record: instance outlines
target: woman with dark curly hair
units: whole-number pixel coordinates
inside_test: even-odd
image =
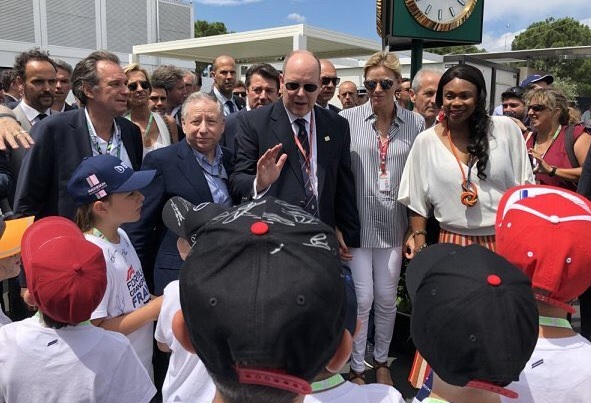
[[[441,78],[435,100],[445,114],[437,125],[419,134],[413,145],[405,166],[397,199],[410,209],[410,235],[406,244],[406,255],[409,259],[426,247],[426,223],[429,216],[434,215],[440,225],[439,241],[466,245],[477,243],[495,250],[494,227],[496,210],[501,197],[506,190],[514,186],[533,182],[533,175],[521,131],[511,119],[503,116],[489,117],[486,112],[486,85],[481,71],[471,65],[461,64],[448,69]]]

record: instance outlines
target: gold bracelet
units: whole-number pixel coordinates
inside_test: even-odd
[[[411,238],[413,238],[417,235],[422,235],[427,236],[427,232],[424,230],[417,230],[413,232],[412,231]]]

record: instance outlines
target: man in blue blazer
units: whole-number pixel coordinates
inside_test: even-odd
[[[182,109],[182,122],[186,138],[173,145],[152,151],[146,155],[142,166],[142,170],[156,170],[156,176],[149,186],[141,190],[145,197],[140,220],[125,228],[141,261],[148,281],[152,277],[150,271],[153,266],[154,290],[155,295],[161,295],[165,286],[170,282],[177,279],[182,262],[176,246],[178,237],[166,228],[161,217],[163,207],[167,200],[174,196],[180,196],[195,205],[205,202],[215,202],[230,207],[232,203],[228,189],[227,180],[232,171],[232,153],[218,144],[224,129],[223,111],[216,99],[208,94],[194,93],[187,98]]]
[[[83,105],[80,109],[49,116],[33,126],[30,134],[36,143],[24,154],[16,190],[14,211],[17,216],[35,215],[36,219],[57,214],[74,220],[76,205],[67,192],[66,185],[71,175],[85,157],[107,153],[120,158],[123,162],[137,170],[141,165],[143,147],[139,127],[122,117],[127,108],[128,89],[126,85],[127,79],[121,67],[117,56],[108,52],[98,51],[92,53],[77,64],[72,75],[74,93]]]
[[[327,224],[336,229],[343,258],[351,258],[347,247],[360,247],[360,226],[355,193],[354,179],[351,168],[349,123],[343,118],[318,106],[314,106],[320,89],[320,62],[311,52],[295,51],[285,59],[281,81],[283,97],[272,104],[253,110],[238,117],[239,127],[236,137],[235,169],[230,179],[231,189],[235,199],[245,200],[265,194],[271,195],[292,204],[304,207]]]

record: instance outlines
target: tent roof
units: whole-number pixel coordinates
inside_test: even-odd
[[[217,55],[226,54],[232,55],[238,64],[280,61],[292,50],[303,49],[311,51],[319,58],[338,58],[370,55],[382,49],[379,42],[356,37],[349,35],[301,24],[289,26],[197,38],[132,46],[134,59],[142,55],[206,62],[211,62]]]

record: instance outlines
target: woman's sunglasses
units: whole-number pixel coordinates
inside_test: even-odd
[[[150,88],[150,84],[149,81],[141,81],[139,82],[134,82],[128,83],[128,85],[127,86],[130,91],[136,91],[138,87],[138,85],[141,86],[142,89],[146,90]]]
[[[316,91],[318,89],[318,85],[309,83],[307,84],[302,84],[295,82],[286,82],[285,85],[286,89],[290,91],[294,91],[298,90],[302,85],[304,89],[304,90],[311,93]]]
[[[546,109],[547,109],[547,107],[543,105],[539,104],[534,104],[532,105],[528,105],[527,110],[529,111],[530,109],[534,111],[535,112],[540,112]]]
[[[390,79],[384,79],[379,81],[373,80],[365,80],[364,83],[365,88],[372,91],[376,89],[378,84],[379,83],[382,89],[385,90],[391,89],[394,84],[394,81]]]

